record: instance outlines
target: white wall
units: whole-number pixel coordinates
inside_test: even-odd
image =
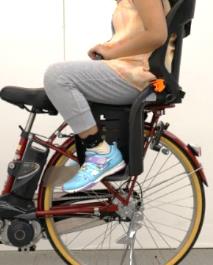
[[[212,139],[213,133],[212,106],[212,82],[211,78],[213,73],[212,67],[213,55],[212,51],[213,43],[213,31],[211,24],[213,4],[212,0],[197,1],[196,12],[192,27],[192,35],[184,41],[182,65],[181,70],[180,84],[187,93],[183,103],[174,109],[168,110],[164,119],[171,123],[170,130],[186,142],[196,143],[202,147],[203,153],[201,160],[208,178],[209,186],[206,190],[207,211],[203,230],[197,244],[198,247],[213,247],[213,210],[212,206],[213,192],[211,174],[213,170],[212,158],[213,154],[213,143]],[[48,65],[54,62],[63,60],[64,56],[63,29],[63,0],[0,0],[0,88],[7,85],[16,85],[32,87],[41,87],[44,72]],[[114,1],[104,0],[92,0],[88,1],[82,0],[75,1],[65,0],[65,7],[66,37],[65,50],[66,60],[87,60],[87,50],[93,45],[111,38],[110,20],[112,11],[115,5]],[[1,130],[0,145],[1,149],[0,156],[0,185],[2,185],[6,177],[7,162],[12,159],[19,135],[18,125],[25,122],[28,113],[0,100],[0,112]],[[37,119],[34,130],[41,133],[49,134],[54,127],[62,121],[61,117],[42,116]]]

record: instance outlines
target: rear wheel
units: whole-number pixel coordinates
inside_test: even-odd
[[[118,211],[113,215],[99,218],[98,213],[73,215],[61,218],[45,217],[47,234],[54,248],[67,264],[78,265],[92,264],[101,265],[129,264],[164,265],[174,265],[181,261],[193,245],[197,238],[202,226],[205,204],[203,187],[199,177],[199,171],[195,168],[185,152],[172,140],[163,135],[160,140],[160,150],[156,152],[149,148],[146,154],[144,165],[145,171],[138,178],[133,195],[128,206],[124,207],[118,200],[112,198],[108,192],[104,193],[102,183],[98,184],[94,189],[80,194],[79,201],[72,195],[66,195],[58,191],[57,187],[67,180],[67,176],[63,175],[70,168],[70,175],[75,174],[79,167],[75,161],[68,160],[65,156],[59,157],[55,165],[58,171],[58,175],[49,178],[45,185],[43,197],[44,210],[48,210],[55,204],[75,205],[80,202],[97,201],[105,202],[109,200],[118,205]],[[126,181],[112,183],[125,195],[126,191]],[[75,144],[68,147],[71,153],[75,154]],[[146,131],[147,136],[150,131]]]

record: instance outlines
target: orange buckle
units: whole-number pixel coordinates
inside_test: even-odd
[[[163,79],[157,79],[151,82],[151,83],[154,87],[154,91],[158,93],[159,93],[163,92],[166,86],[165,85],[165,80]]]

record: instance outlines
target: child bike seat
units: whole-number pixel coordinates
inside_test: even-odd
[[[157,78],[165,80],[166,88],[164,92],[165,96],[163,104],[177,103],[181,103],[184,93],[178,83],[179,79],[180,65],[181,61],[182,49],[183,38],[187,37],[190,33],[191,27],[191,23],[194,16],[195,6],[196,0],[169,0],[171,5],[171,9],[166,18],[168,30],[168,37],[166,42],[164,45],[153,52],[149,59],[150,71],[157,76]],[[173,57],[172,66],[171,73],[169,73],[165,65],[165,59],[167,51],[168,44],[172,34],[176,34],[174,58]]]

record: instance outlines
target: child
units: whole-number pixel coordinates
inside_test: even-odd
[[[149,70],[148,59],[152,52],[164,44],[167,39],[167,28],[165,16],[170,8],[168,0],[163,0],[163,6],[161,0],[117,0],[117,6],[113,14],[112,21],[115,32],[111,40],[105,43],[97,45],[89,50],[88,54],[92,61],[86,61],[64,62],[50,66],[47,71],[44,78],[44,85],[46,93],[54,105],[63,117],[66,122],[70,125],[75,134],[78,134],[82,141],[86,145],[85,162],[76,175],[63,185],[64,192],[75,192],[90,187],[105,177],[110,175],[120,170],[125,167],[125,163],[119,150],[116,145],[110,145],[105,141],[103,141],[97,127],[89,106],[87,100],[94,102],[119,105],[132,104],[135,99],[148,84],[152,80],[157,79]],[[96,60],[96,54],[102,55],[103,60]]]

